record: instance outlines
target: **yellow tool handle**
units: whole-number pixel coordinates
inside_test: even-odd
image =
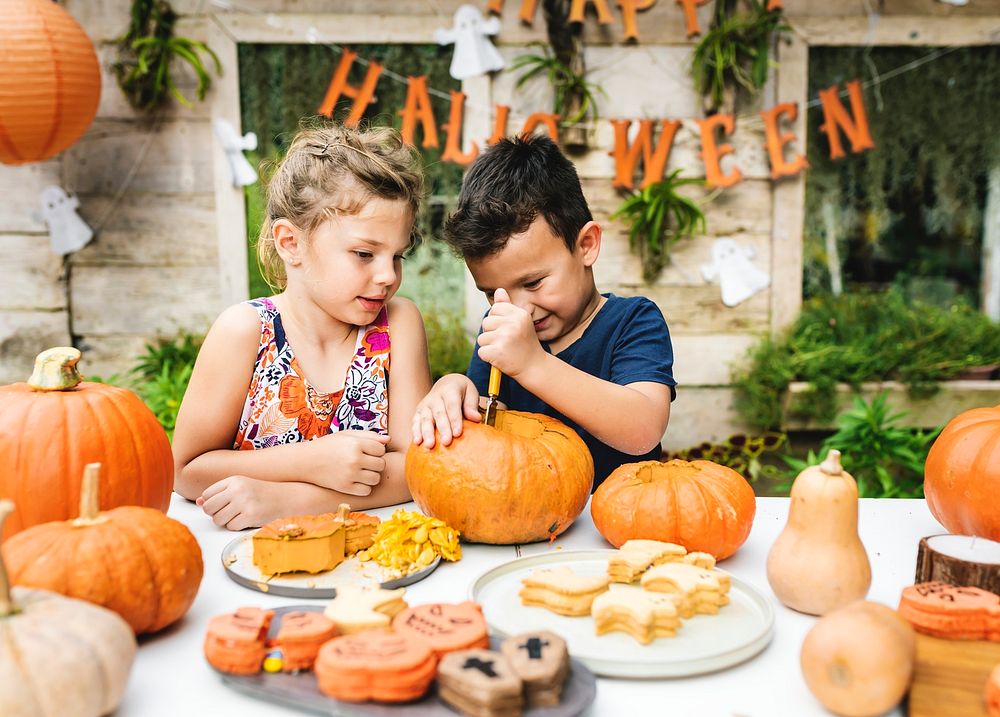
[[[488,391],[488,395],[493,396],[499,395],[501,377],[502,375],[499,369],[492,365],[490,372]]]

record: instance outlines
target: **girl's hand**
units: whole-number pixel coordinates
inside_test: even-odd
[[[482,323],[482,333],[478,336],[479,358],[496,367],[504,374],[515,378],[534,362],[540,360],[545,354],[537,337],[530,313],[510,302],[507,292],[502,288],[495,290],[493,307]]]
[[[216,525],[232,530],[240,530],[252,527],[258,527],[269,521],[282,516],[273,514],[280,501],[281,489],[287,487],[280,483],[258,480],[242,475],[232,475],[211,485],[195,501],[212,520]]]
[[[382,479],[386,467],[385,456],[389,436],[371,431],[353,430],[343,430],[315,439],[307,444],[313,449],[311,465],[308,474],[311,483],[349,495],[367,496]]]

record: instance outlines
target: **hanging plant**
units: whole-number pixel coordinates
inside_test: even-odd
[[[629,238],[630,248],[638,254],[642,261],[644,279],[651,283],[669,261],[669,248],[678,241],[706,230],[705,217],[699,205],[693,200],[678,193],[677,188],[687,185],[704,185],[703,180],[694,178],[682,178],[680,168],[664,179],[632,192],[612,215],[612,219],[622,218],[630,222]]]
[[[692,75],[697,87],[705,98],[707,114],[714,114],[725,104],[734,104],[736,86],[743,87],[754,95],[765,85],[769,68],[775,64],[770,58],[770,45],[773,32],[787,32],[791,28],[784,23],[780,10],[768,11],[761,0],[746,0],[749,8],[746,12],[736,12],[737,0],[718,0],[712,26],[695,48],[692,63]]]
[[[203,42],[187,38],[174,36],[174,27],[177,21],[177,14],[166,0],[132,0],[129,30],[118,40],[118,58],[113,67],[119,85],[132,106],[139,110],[150,111],[162,106],[171,96],[189,108],[193,104],[178,88],[172,76],[172,63],[176,57],[191,66],[197,77],[196,93],[198,100],[204,100],[211,83],[211,77],[201,54],[208,55],[214,64],[215,72],[221,75],[222,67],[217,55]]]

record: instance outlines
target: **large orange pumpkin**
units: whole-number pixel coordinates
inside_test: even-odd
[[[99,513],[97,500],[99,464],[90,464],[85,469],[79,519],[36,525],[10,538],[3,546],[3,555],[12,584],[48,590],[103,606],[119,614],[137,634],[155,632],[180,619],[193,603],[203,576],[203,560],[200,545],[186,526],[154,509],[135,506],[123,506]]]
[[[18,507],[7,523],[4,534],[8,536],[38,523],[73,518],[80,499],[80,478],[87,463],[99,462],[104,466],[99,505],[107,509],[123,505],[140,505],[167,511],[173,482],[173,463],[168,437],[154,415],[137,396],[127,390],[104,384],[83,382],[76,368],[81,353],[73,347],[48,349],[36,358],[35,371],[28,381],[0,387],[0,498],[12,499]]]
[[[470,541],[497,544],[525,543],[554,538],[568,528],[585,507],[594,478],[594,465],[587,446],[571,428],[548,416],[533,413],[499,410],[494,427],[465,421],[462,435],[446,447],[438,441],[432,449],[413,444],[407,452],[405,467],[406,479],[413,498],[425,513],[443,520]]]
[[[951,533],[973,535],[1000,541],[1000,411],[1000,407],[972,409],[959,415],[947,424],[932,446],[925,464],[924,492],[931,514]]]
[[[0,5],[0,25],[3,29],[0,56],[0,162],[16,165],[48,159],[70,146],[86,131],[96,114],[101,93],[101,74],[94,45],[75,19],[63,8],[50,0],[4,0]]]
[[[647,461],[623,465],[614,471],[596,491],[591,502],[591,512],[596,527],[608,542],[617,547],[631,539],[651,539],[679,544],[691,551],[707,552],[721,560],[733,554],[746,541],[751,529],[756,507],[753,489],[739,472],[707,460],[672,460],[667,462]]]

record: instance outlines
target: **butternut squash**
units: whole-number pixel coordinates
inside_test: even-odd
[[[811,615],[822,615],[866,596],[871,580],[871,571],[868,557],[858,534],[858,491],[854,478],[841,468],[839,451],[830,450],[825,461],[818,466],[811,466],[802,471],[793,483],[787,524],[769,552],[767,563],[767,575],[770,586],[780,601],[789,608]]]
[[[842,717],[875,717],[887,712],[900,702],[910,685],[916,660],[916,639],[913,628],[894,610],[878,603],[861,600],[836,610],[818,620],[806,636],[801,649],[800,662],[804,679],[811,692],[828,710]]]

